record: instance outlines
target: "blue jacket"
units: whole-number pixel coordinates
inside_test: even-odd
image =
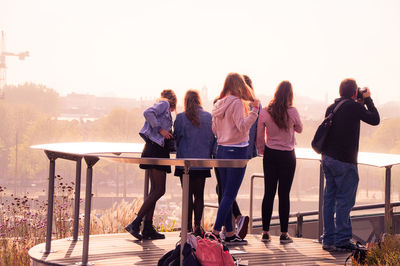
[[[143,115],[144,115],[146,121],[143,127],[139,133],[141,137],[145,140],[149,139],[154,142],[163,147],[164,147],[164,137],[158,132],[161,128],[165,130],[170,131],[172,127],[172,117],[169,109],[170,107],[168,101],[160,101],[144,111]]]
[[[212,131],[212,118],[210,113],[205,111],[200,107],[199,111],[200,119],[200,126],[194,126],[188,118],[184,112],[178,114],[174,123],[174,134],[177,150],[176,158],[211,158],[212,153],[215,140],[215,137]],[[205,169],[211,169],[209,168],[190,168],[194,170]],[[184,167],[178,166],[177,168],[182,168]]]
[[[254,123],[250,129],[249,134],[249,138],[248,155],[248,159],[253,159],[251,158],[257,157],[258,153],[256,146],[256,136],[257,130],[258,116],[257,119]],[[261,103],[259,106],[258,114],[259,116],[260,111],[262,108]]]

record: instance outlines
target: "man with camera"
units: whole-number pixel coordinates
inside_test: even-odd
[[[359,148],[360,120],[371,125],[378,125],[380,121],[379,114],[370,96],[371,94],[369,88],[359,89],[354,79],[346,79],[341,82],[339,90],[340,98],[336,99],[334,103],[327,108],[325,116],[328,116],[339,102],[344,101],[337,110],[333,118],[333,122],[322,150],[322,165],[325,176],[326,182],[324,193],[324,199],[323,214],[324,222],[323,249],[330,251],[351,251],[356,248],[354,243],[350,241],[352,237],[352,227],[350,217],[350,212],[355,203],[356,195],[359,179],[357,163],[357,157]],[[333,217],[336,211],[336,223]]]

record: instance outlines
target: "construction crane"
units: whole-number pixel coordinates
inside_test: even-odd
[[[6,85],[6,69],[7,71],[6,58],[8,56],[17,56],[20,60],[24,60],[26,58],[25,57],[29,56],[29,52],[27,51],[19,53],[8,52],[6,51],[5,38],[4,32],[2,30],[1,34],[1,38],[0,63],[0,98],[4,98],[4,89]]]

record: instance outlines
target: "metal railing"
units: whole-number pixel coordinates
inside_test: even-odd
[[[254,223],[262,220],[261,217],[254,218],[253,211],[253,199],[254,191],[253,193],[254,183],[254,178],[264,178],[264,175],[260,173],[255,173],[251,175],[250,188],[250,194],[249,225],[249,233],[253,233]],[[295,233],[296,237],[302,237],[302,230],[304,222],[308,222],[302,218],[309,216],[313,216],[317,215],[321,218],[321,211],[309,211],[305,212],[301,212],[293,213],[289,214],[289,218],[297,217]],[[387,203],[383,203],[379,204],[371,204],[352,207],[352,211],[356,211],[373,209],[386,208]],[[390,214],[391,212],[390,218],[393,219],[393,208],[400,206],[400,202],[391,202],[390,205]],[[322,206],[323,199],[320,194],[319,201],[319,205]],[[275,215],[270,218],[273,220],[279,219],[279,215]],[[318,237],[322,235],[322,230],[319,231]],[[390,224],[392,225],[394,221],[390,220]],[[387,219],[385,213],[385,222]],[[322,224],[322,221],[319,221],[319,224]]]

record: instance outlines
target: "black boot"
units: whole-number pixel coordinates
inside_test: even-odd
[[[157,232],[152,224],[152,221],[144,221],[144,227],[142,233],[143,239],[153,240],[156,239],[164,239],[165,237],[165,235]]]
[[[140,218],[136,218],[134,221],[127,226],[125,228],[126,232],[127,231],[133,236],[139,240],[142,240],[143,237],[142,236],[140,233],[141,220]]]

